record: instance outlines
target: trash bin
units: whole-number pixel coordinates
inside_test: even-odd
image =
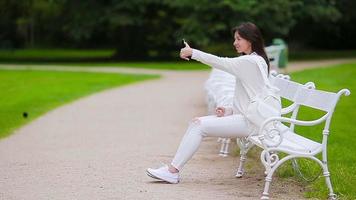
[[[272,45],[276,45],[281,46],[283,47],[282,51],[280,53],[278,65],[278,68],[285,68],[287,66],[288,60],[288,48],[286,44],[283,39],[277,38],[275,38],[274,40],[273,38]]]

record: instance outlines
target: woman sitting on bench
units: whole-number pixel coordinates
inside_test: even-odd
[[[180,57],[186,60],[193,59],[215,68],[228,72],[236,77],[235,94],[232,108],[228,108],[220,107],[216,108],[216,115],[200,117],[193,119],[188,128],[185,135],[182,140],[174,158],[170,164],[156,169],[148,168],[147,173],[150,177],[172,183],[179,183],[179,173],[183,167],[191,158],[198,149],[203,137],[209,136],[230,138],[239,137],[245,137],[258,130],[260,121],[267,117],[279,115],[281,107],[280,99],[274,87],[270,84],[268,79],[269,67],[269,62],[266,54],[264,50],[263,38],[257,26],[252,23],[243,23],[233,29],[234,37],[233,45],[238,53],[242,54],[242,56],[231,58],[224,58],[215,56],[192,48],[186,43],[184,48],[180,50]],[[260,110],[261,104],[264,109]]]

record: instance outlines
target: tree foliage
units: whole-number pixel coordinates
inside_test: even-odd
[[[0,48],[43,47],[101,48],[117,48],[117,58],[126,59],[169,58],[180,44],[180,39],[185,38],[192,42],[195,46],[203,48],[220,44],[230,44],[232,39],[230,30],[235,26],[244,21],[251,21],[257,24],[263,33],[267,42],[276,37],[282,37],[293,43],[299,43],[303,46],[314,48],[351,48],[349,40],[356,30],[349,24],[355,22],[356,16],[351,8],[355,8],[355,3],[351,0],[272,0],[268,1],[256,0],[220,0],[216,1],[204,0],[199,1],[183,0],[104,0],[100,1],[92,0],[81,1],[61,0],[0,0]],[[330,37],[336,37],[337,41],[330,41]],[[346,36],[341,34],[351,30]]]

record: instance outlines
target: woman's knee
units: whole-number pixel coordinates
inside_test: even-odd
[[[200,117],[195,117],[197,118],[193,118],[190,122],[188,130],[188,134],[194,134],[198,135],[205,136],[203,131],[202,130],[202,122]]]
[[[204,125],[205,123],[206,122],[207,122],[213,119],[218,118],[214,115],[207,115],[209,116],[196,117],[191,120],[191,123],[199,124],[200,125]]]
[[[192,119],[191,118],[190,125],[197,125],[201,124],[201,117],[196,117]]]

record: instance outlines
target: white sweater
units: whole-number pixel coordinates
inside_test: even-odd
[[[233,114],[241,114],[246,115],[246,111],[248,106],[254,98],[258,95],[265,93],[268,88],[264,80],[263,76],[267,76],[268,67],[267,64],[262,57],[254,53],[250,55],[246,55],[233,58],[226,58],[220,57],[197,50],[193,48],[192,59],[193,59],[201,62],[212,67],[222,70],[231,74],[236,77],[235,93],[233,104]],[[259,70],[258,62],[263,66],[264,74],[262,74],[260,68]],[[271,85],[269,82],[268,84],[270,87]]]

